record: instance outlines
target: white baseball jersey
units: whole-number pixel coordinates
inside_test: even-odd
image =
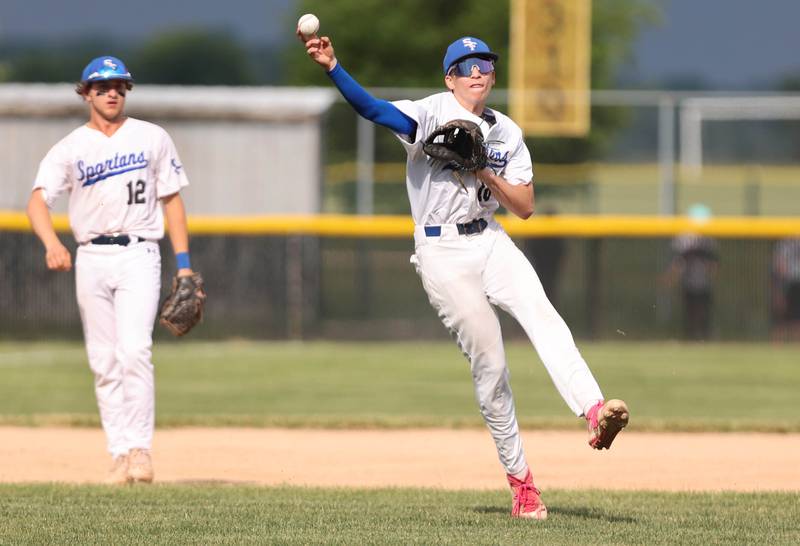
[[[487,109],[482,117],[476,116],[461,106],[451,92],[444,92],[415,101],[403,100],[392,103],[400,110],[418,124],[414,142],[409,142],[406,136],[397,135],[407,150],[407,187],[413,219],[416,225],[434,225],[464,223],[480,218],[489,218],[500,205],[488,189],[478,181],[475,173],[459,173],[467,189],[462,188],[457,177],[445,162],[433,160],[426,155],[421,147],[425,140],[438,126],[455,119],[464,119],[475,122],[481,128],[488,151],[488,166],[513,185],[532,183],[533,176],[532,161],[519,126],[502,113]]]
[[[85,125],[76,129],[55,145],[41,162],[34,184],[34,189],[43,188],[46,203],[52,207],[59,194],[70,192],[69,211],[70,226],[78,243],[85,243],[100,235],[123,234],[133,235],[150,240],[160,239],[164,236],[163,214],[158,200],[175,193],[189,183],[174,144],[165,130],[154,124],[129,117],[111,137]]]

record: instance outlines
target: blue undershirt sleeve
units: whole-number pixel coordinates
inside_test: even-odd
[[[341,63],[337,63],[333,70],[327,73],[342,95],[359,115],[375,123],[386,127],[396,133],[413,137],[416,133],[417,123],[388,101],[375,98],[365,90],[342,68]]]

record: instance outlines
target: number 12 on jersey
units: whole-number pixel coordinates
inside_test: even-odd
[[[145,188],[145,180],[138,180],[134,183],[133,181],[128,182],[127,186],[128,190],[128,205],[137,204],[145,204],[145,198],[144,194]]]

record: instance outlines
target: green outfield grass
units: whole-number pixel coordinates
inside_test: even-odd
[[[157,379],[157,426],[200,425],[255,425],[352,427],[365,426],[482,426],[474,399],[467,362],[451,342],[407,343],[254,342],[236,341],[213,343],[183,341],[157,344],[154,351]],[[625,398],[633,414],[632,430],[735,430],[800,431],[796,397],[800,380],[800,345],[640,343],[581,343],[582,351],[607,396]],[[92,381],[81,343],[36,344],[0,342],[0,424],[98,424]],[[508,356],[520,421],[524,427],[558,428],[583,426],[566,408],[530,345],[521,343],[508,345]]]
[[[203,484],[138,487],[120,489],[98,486],[0,485],[0,543],[9,544],[424,544],[794,544],[800,542],[800,511],[797,494],[741,494],[548,491],[545,498],[551,515],[544,523],[510,519],[510,498],[506,491],[476,492],[448,492],[432,490],[396,489],[377,490],[274,488]]]

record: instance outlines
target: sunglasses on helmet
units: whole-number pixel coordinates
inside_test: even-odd
[[[450,75],[454,75],[462,77],[467,77],[472,75],[473,67],[477,67],[481,74],[487,74],[494,71],[494,62],[489,59],[470,57],[452,65],[448,72]]]

